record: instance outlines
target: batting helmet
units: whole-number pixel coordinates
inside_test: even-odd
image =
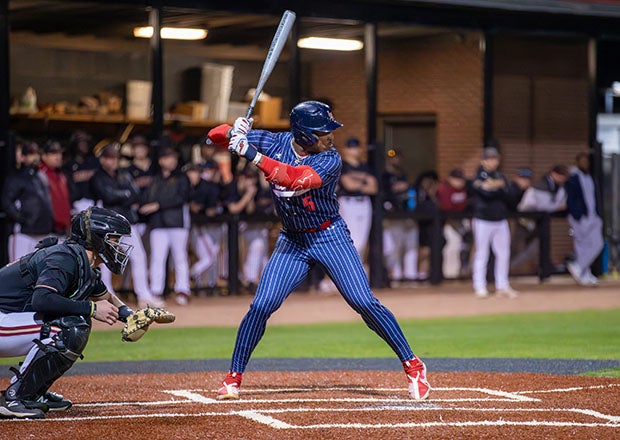
[[[122,237],[131,235],[131,225],[125,217],[111,210],[98,207],[90,207],[71,218],[71,239],[98,254],[110,271],[117,274],[121,274],[127,265],[128,259],[133,246],[121,242]]]
[[[331,109],[328,105],[317,101],[304,101],[295,106],[292,110],[290,116],[290,125],[295,141],[300,145],[306,147],[312,146],[317,142],[318,138],[315,133],[318,132],[332,132],[343,125],[335,120],[332,114]]]

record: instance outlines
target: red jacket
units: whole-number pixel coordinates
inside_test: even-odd
[[[467,192],[466,188],[458,190],[453,187],[444,180],[438,187],[437,192],[437,196],[441,209],[445,211],[456,212],[460,212],[464,211],[467,205]]]
[[[54,228],[55,232],[62,234],[68,233],[71,222],[71,209],[68,182],[66,177],[60,169],[51,169],[43,163],[40,168],[46,175],[49,185],[49,189],[54,218]]]

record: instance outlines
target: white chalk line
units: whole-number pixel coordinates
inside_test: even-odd
[[[317,399],[260,399],[242,400],[231,402],[239,404],[276,403],[331,403],[335,402],[350,403],[384,403],[385,405],[367,408],[292,408],[233,410],[220,412],[132,414],[51,418],[37,421],[67,422],[105,420],[127,418],[133,419],[148,418],[166,418],[239,416],[276,429],[316,429],[337,428],[372,429],[438,427],[511,426],[589,427],[601,427],[620,428],[620,416],[607,415],[590,409],[570,408],[476,408],[461,407],[446,408],[435,405],[436,402],[500,401],[505,402],[537,402],[541,400],[523,396],[520,394],[544,392],[563,392],[605,388],[620,385],[613,384],[604,386],[576,387],[552,390],[509,392],[484,388],[467,388],[459,387],[435,388],[434,391],[456,391],[477,392],[504,397],[500,399],[472,399],[468,398],[456,399],[435,399],[422,402],[418,402],[403,398],[339,398]],[[295,425],[284,422],[268,415],[273,414],[314,412],[378,412],[380,411],[452,411],[511,413],[577,413],[604,420],[605,422],[592,422],[526,421],[494,420],[454,422],[432,422],[378,423],[337,423],[302,425]],[[210,405],[232,403],[205,397],[199,393],[211,390],[162,390],[173,396],[172,400],[149,402],[109,402],[76,404],[75,407],[138,406],[151,406],[192,403],[198,403]],[[274,392],[325,391],[403,391],[399,388],[368,388],[335,387],[311,389],[301,388],[275,389]],[[253,393],[270,392],[269,389],[252,389]],[[6,422],[31,422],[34,420],[25,420],[13,419]],[[183,400],[175,400],[174,397],[183,397]]]
[[[319,387],[315,388],[255,388],[243,389],[243,394],[260,394],[267,393],[271,394],[278,393],[282,394],[307,392],[311,393],[322,392],[347,391],[354,392],[399,392],[404,394],[405,390],[401,388],[380,388],[358,387]],[[439,387],[431,389],[433,392],[446,391],[459,391],[480,393],[503,398],[497,401],[502,401],[507,399],[513,401],[522,401],[537,402],[541,399],[523,396],[519,392],[514,393],[484,388],[446,387]],[[457,399],[431,399],[434,401],[455,402],[466,401],[495,400],[493,399],[467,398],[461,398]],[[215,394],[216,390],[202,389],[194,389],[190,390],[182,390],[185,392],[194,392],[211,393]],[[178,390],[162,390],[170,394],[177,395]],[[289,401],[296,401],[300,400],[307,401],[307,399],[299,398],[301,399],[292,399]],[[285,399],[278,401],[288,401]],[[251,400],[255,402],[261,400]],[[210,399],[216,401],[215,399]]]
[[[620,387],[620,384],[607,384],[603,385],[597,385],[580,387],[558,388],[559,389],[541,390],[518,391],[514,394],[534,394],[557,393],[592,390],[597,389],[602,389],[609,388]]]

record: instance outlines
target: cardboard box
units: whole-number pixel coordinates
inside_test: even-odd
[[[282,98],[278,97],[273,97],[268,100],[262,101],[259,100],[255,108],[255,114],[260,117],[260,119],[263,124],[267,124],[277,122],[281,119],[282,105]]]
[[[204,120],[207,118],[208,108],[207,104],[197,101],[190,101],[188,102],[180,103],[175,106],[174,113],[175,114],[186,116],[190,118],[190,120]]]

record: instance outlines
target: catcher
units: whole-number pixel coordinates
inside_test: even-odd
[[[93,319],[112,325],[119,320],[126,322],[122,332],[122,340],[135,341],[142,337],[152,322],[173,322],[174,315],[162,309],[147,308],[134,312],[117,297],[109,293],[100,278],[99,265],[103,263],[114,273],[121,274],[126,266],[131,247],[123,243],[123,237],[130,236],[131,226],[123,216],[103,208],[91,207],[74,216],[71,225],[71,238],[60,244],[56,237],[48,237],[37,244],[37,250],[0,269],[0,357],[26,356],[19,369],[11,368],[15,375],[0,398],[0,418],[42,418],[47,410],[67,410],[72,403],[59,394],[49,391],[50,386],[67,371],[81,355],[88,341]]]

